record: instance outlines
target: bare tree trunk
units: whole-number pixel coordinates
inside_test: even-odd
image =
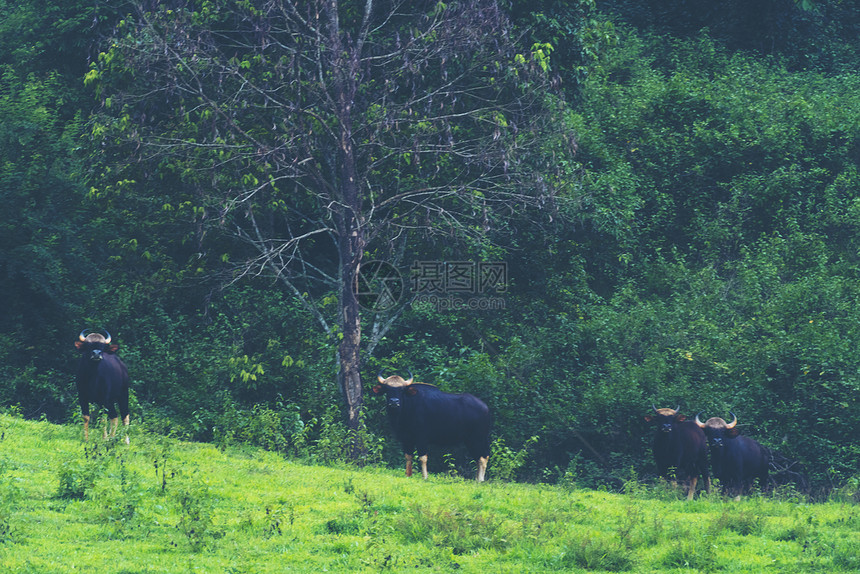
[[[338,1],[328,0],[329,41],[334,48],[331,52],[336,57],[332,67],[334,74],[331,96],[334,102],[339,125],[339,138],[337,154],[337,195],[343,200],[339,208],[338,242],[341,270],[341,299],[343,337],[339,344],[340,371],[338,377],[347,407],[347,422],[350,429],[357,432],[361,424],[362,389],[360,371],[361,326],[359,306],[355,289],[364,249],[364,232],[362,228],[362,204],[352,134],[352,110],[359,73],[358,65],[359,57],[354,46],[345,46],[338,21]],[[355,445],[357,450],[361,449],[360,445]]]
[[[342,275],[341,296],[343,338],[339,344],[340,371],[338,375],[339,382],[347,407],[347,420],[350,430],[358,430],[360,423],[360,416],[363,399],[360,371],[361,362],[360,357],[361,333],[360,311],[354,287],[360,266],[362,248],[359,230],[353,229],[354,234],[340,239]]]

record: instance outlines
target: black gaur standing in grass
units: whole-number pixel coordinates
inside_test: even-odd
[[[110,436],[114,438],[118,425],[116,406],[118,405],[126,429],[125,442],[129,442],[127,430],[130,422],[129,409],[129,378],[126,366],[116,354],[119,345],[111,343],[111,334],[89,333],[85,330],[79,334],[79,340],[75,342],[75,347],[80,353],[76,377],[79,402],[84,421],[84,439],[88,440],[90,416],[90,403],[94,403],[107,409],[110,422]],[[106,423],[104,434],[105,438],[109,435]]]
[[[737,426],[737,417],[732,413],[733,419],[732,423],[726,423],[723,418],[713,417],[702,423],[698,414],[695,419],[696,424],[703,430],[708,440],[713,476],[721,481],[724,491],[729,495],[735,494],[736,501],[747,490],[752,487],[754,480],[758,477],[761,490],[767,489],[769,467],[771,455],[769,450],[751,438],[741,435]]]
[[[674,409],[666,408],[658,409],[652,405],[655,414],[645,416],[646,421],[655,424],[656,428],[653,445],[653,451],[659,475],[668,480],[679,480],[685,485],[688,500],[693,500],[699,476],[701,476],[706,490],[710,493],[710,476],[708,471],[706,438],[704,432],[692,421],[688,421],[685,416],[677,411],[680,405]]]
[[[490,430],[490,414],[487,405],[476,397],[468,393],[458,394],[445,393],[432,385],[416,382],[410,377],[407,381],[397,375],[386,378],[378,376],[379,384],[372,389],[375,394],[385,394],[388,417],[397,438],[401,443],[406,457],[406,475],[411,477],[413,453],[417,452],[421,463],[423,478],[428,478],[427,461],[429,445],[451,446],[464,444],[473,460],[478,461],[477,481],[483,481],[490,452],[489,434]]]

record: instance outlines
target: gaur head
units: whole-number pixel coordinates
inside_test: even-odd
[[[84,329],[79,335],[79,340],[75,342],[75,347],[81,352],[83,356],[94,362],[102,361],[104,352],[114,353],[118,348],[118,344],[111,345],[111,335],[105,330],[103,335],[97,332],[92,332],[87,335],[88,329]]]
[[[727,423],[724,419],[717,417],[709,418],[706,422],[702,423],[697,413],[695,421],[698,426],[703,429],[708,440],[708,444],[713,448],[724,448],[726,440],[734,438],[740,434],[740,430],[736,428],[737,422],[737,418],[734,413],[730,413],[734,419],[731,423]]]
[[[654,422],[659,432],[666,433],[672,433],[675,423],[686,421],[686,416],[678,412],[679,404],[675,409],[663,408],[658,409],[652,403],[652,407],[655,413],[654,415],[647,415],[644,417],[647,422]]]
[[[386,405],[389,414],[394,415],[398,414],[402,408],[403,404],[403,399],[407,396],[413,396],[417,393],[417,389],[411,386],[413,382],[414,378],[411,373],[409,379],[404,379],[397,375],[395,375],[385,378],[379,373],[378,378],[379,384],[373,387],[374,394],[380,394],[385,393],[387,398]]]

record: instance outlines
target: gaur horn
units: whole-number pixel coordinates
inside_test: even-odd
[[[407,385],[411,385],[413,382],[414,377],[411,372],[410,370],[407,370],[410,376],[408,380],[404,383]]]
[[[729,413],[733,416],[733,418],[734,420],[730,423],[726,425],[727,426],[725,427],[730,429],[735,427],[737,423],[737,419],[736,415],[732,412]]]
[[[79,339],[81,342],[85,342],[88,329],[83,329],[79,335]]]
[[[700,428],[704,428],[706,425],[700,421],[699,414],[700,416],[701,412],[697,414],[695,418],[695,422]]]
[[[678,413],[680,408],[680,404],[676,406],[676,407],[674,410],[675,414],[677,414]],[[659,409],[652,403],[652,407],[654,411],[659,413]]]
[[[104,328],[105,338],[105,344],[109,344],[111,341],[111,336],[107,330],[105,329]]]
[[[380,371],[377,376],[378,378],[379,383],[383,383],[385,382],[385,378],[382,375],[382,371]]]

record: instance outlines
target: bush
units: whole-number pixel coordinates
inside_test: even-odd
[[[505,444],[504,440],[500,437],[494,440],[491,447],[491,454],[488,465],[488,474],[495,479],[505,481],[509,481],[515,478],[517,472],[526,465],[530,447],[538,442],[539,436],[535,435],[527,439],[520,450],[515,452]]]
[[[68,500],[81,500],[89,498],[96,481],[100,468],[100,462],[86,459],[82,460],[75,459],[64,462],[58,472],[58,484],[57,497]]]
[[[364,465],[382,462],[383,439],[375,435],[365,427],[352,432],[343,421],[339,407],[331,404],[320,418],[314,417],[292,436],[293,453],[308,460],[325,464],[346,463]]]

